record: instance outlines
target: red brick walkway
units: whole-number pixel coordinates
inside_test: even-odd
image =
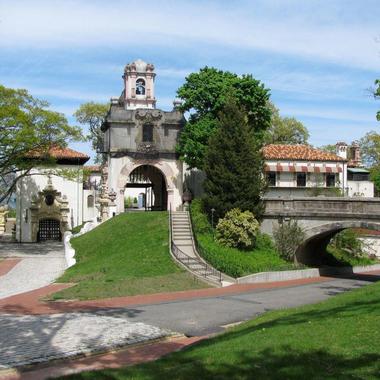
[[[78,301],[61,301],[49,302],[41,301],[42,298],[50,294],[66,288],[72,286],[72,284],[54,284],[32,291],[9,297],[0,300],[0,313],[29,314],[46,314],[63,313],[79,311],[88,311],[107,308],[120,308],[139,305],[154,304],[173,301],[220,296],[243,293],[256,289],[267,290],[284,287],[288,287],[297,286],[320,282],[330,281],[334,277],[321,277],[265,283],[232,285],[224,288],[210,288],[195,290],[132,296],[118,297],[98,300]],[[353,278],[366,278],[380,275],[380,271],[367,272],[367,273],[352,275]]]
[[[288,287],[308,284],[318,282],[330,281],[331,277],[317,277],[307,279],[283,281],[279,282],[234,285],[222,288],[209,288],[197,290],[183,291],[145,295],[118,297],[98,300],[78,301],[64,301],[46,302],[39,300],[47,295],[71,286],[71,284],[53,284],[36,290],[5,298],[0,300],[0,313],[29,314],[45,314],[62,313],[80,311],[88,311],[107,308],[118,308],[148,304],[153,304],[172,301],[211,297],[242,293],[257,289],[266,290],[283,287]]]
[[[138,346],[134,346],[121,350],[98,355],[69,360],[59,361],[42,366],[34,366],[34,369],[20,371],[16,370],[0,373],[0,380],[40,380],[52,377],[56,377],[84,371],[97,370],[107,368],[118,368],[155,360],[169,353],[181,350],[208,337],[194,337],[190,338],[182,337],[169,339],[171,340],[156,342]]]
[[[4,260],[0,262],[0,276],[7,274],[10,270],[22,260],[21,258],[10,258],[8,259],[4,259]]]

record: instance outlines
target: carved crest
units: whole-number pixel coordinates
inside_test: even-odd
[[[162,112],[159,110],[158,110],[138,109],[135,114],[135,118],[138,120],[142,120],[145,122],[151,122],[160,120],[162,117]]]

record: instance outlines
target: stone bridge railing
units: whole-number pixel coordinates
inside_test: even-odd
[[[376,219],[380,221],[380,198],[357,198],[335,197],[302,197],[298,198],[264,198],[266,207],[265,210],[264,218],[293,218],[297,219],[308,218],[326,218],[335,220],[349,218]]]

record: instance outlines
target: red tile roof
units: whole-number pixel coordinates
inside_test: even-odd
[[[263,155],[266,160],[291,160],[314,161],[347,161],[339,156],[338,155],[320,150],[307,145],[291,145],[271,144],[263,147]]]
[[[73,161],[78,160],[83,163],[89,160],[91,158],[87,155],[82,153],[66,147],[67,148],[63,148],[56,146],[49,148],[48,154],[52,157],[58,160],[68,160]],[[28,157],[33,158],[39,158],[42,156],[41,151],[35,151],[29,152]]]
[[[99,165],[88,165],[84,167],[86,169],[91,172],[101,172],[101,166]]]

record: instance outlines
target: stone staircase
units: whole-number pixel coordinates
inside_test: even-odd
[[[231,283],[230,278],[226,279],[226,276],[205,262],[197,253],[195,246],[189,213],[186,211],[176,211],[170,213],[171,223],[171,246],[172,254],[175,258],[178,261],[192,273],[198,277],[214,285],[221,286],[226,285]]]

